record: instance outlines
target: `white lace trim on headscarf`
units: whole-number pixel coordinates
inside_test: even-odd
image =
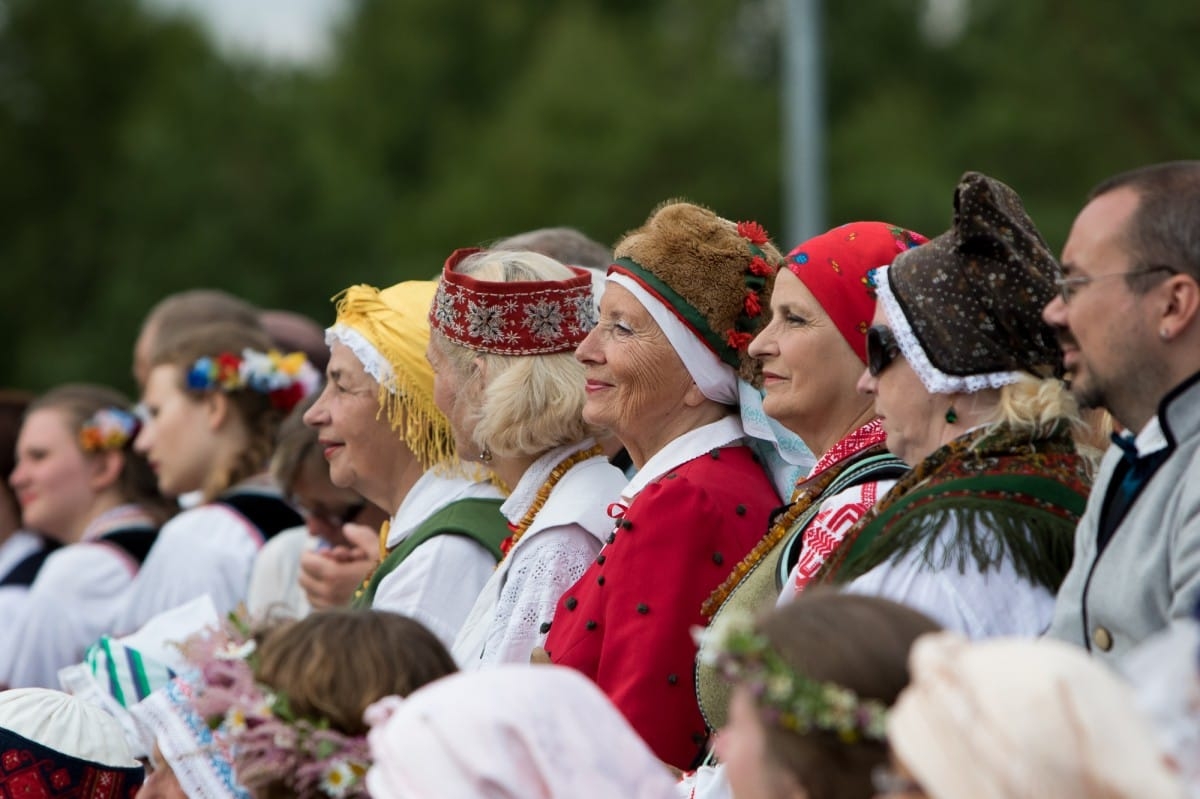
[[[336,342],[347,347],[361,363],[364,369],[378,384],[394,387],[394,371],[392,366],[366,337],[353,328],[342,324],[337,324],[325,330],[325,342],[329,347]]]
[[[924,350],[890,287],[888,276],[889,266],[875,269],[874,275],[877,286],[877,297],[883,308],[899,348],[928,391],[935,394],[972,393],[987,389],[994,389],[1017,382],[1023,373],[1019,371],[1007,371],[965,376],[958,376],[946,374],[933,365]]]

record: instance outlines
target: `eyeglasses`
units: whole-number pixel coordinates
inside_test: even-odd
[[[867,367],[871,376],[876,378],[901,353],[892,332],[888,327],[881,325],[876,325],[869,328],[866,335]]]
[[[1080,287],[1101,280],[1114,277],[1126,277],[1152,273],[1160,271],[1165,271],[1172,275],[1178,274],[1178,270],[1168,265],[1155,265],[1123,272],[1110,273],[1094,276],[1076,276],[1057,278],[1055,282],[1063,303],[1067,304]]]

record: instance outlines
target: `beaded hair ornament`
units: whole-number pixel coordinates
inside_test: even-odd
[[[193,707],[232,754],[238,780],[251,789],[279,782],[299,799],[368,797],[364,778],[372,760],[365,736],[350,736],[330,728],[329,720],[302,718],[292,711],[286,696],[255,680],[256,644],[246,627],[233,615],[223,629],[195,635],[183,644],[184,655],[199,670],[201,679]]]
[[[85,452],[115,451],[122,449],[137,436],[140,428],[140,421],[133,413],[117,407],[106,407],[97,411],[81,426],[78,437],[80,448]]]
[[[852,691],[835,683],[815,681],[793,670],[771,646],[766,636],[756,629],[750,615],[732,613],[721,616],[708,628],[695,628],[694,633],[711,653],[705,662],[720,669],[727,680],[748,687],[755,700],[765,721],[800,734],[815,732],[831,732],[848,744],[865,740],[882,741],[886,739],[887,706],[880,701],[860,698]],[[707,647],[710,636],[715,646]]]
[[[187,388],[194,390],[209,390],[218,389],[226,392],[247,389],[267,395],[273,407],[287,413],[319,387],[321,375],[300,351],[285,355],[275,350],[264,353],[247,348],[239,355],[227,352],[214,357],[201,357],[194,362],[187,374]]]

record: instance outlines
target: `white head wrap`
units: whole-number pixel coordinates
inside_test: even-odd
[[[932,799],[1020,799],[1033,796],[1060,799],[1181,799],[1183,794],[1177,779],[1169,772],[1146,721],[1136,709],[1130,688],[1104,666],[1076,647],[1055,640],[993,639],[973,643],[948,632],[919,638],[910,655],[911,682],[892,709],[888,724],[889,745]]]
[[[198,674],[194,673],[195,681],[181,677],[173,679],[164,687],[155,691],[129,710],[143,731],[148,752],[156,742],[187,796],[203,799],[251,799],[251,794],[237,780],[233,767],[233,755],[224,743],[213,735],[207,720],[200,717],[193,705]]]
[[[367,774],[367,786],[374,799],[413,799],[418,796],[445,799],[631,799],[671,799],[676,782],[594,683],[572,669],[554,666],[506,665],[489,670],[456,674],[431,683],[402,700],[391,697],[367,709],[367,721],[374,726],[368,737],[375,763]]]

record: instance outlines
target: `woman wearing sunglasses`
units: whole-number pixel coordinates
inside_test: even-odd
[[[890,266],[875,271],[879,305],[867,337],[867,368],[858,389],[873,397],[891,451],[914,468],[846,536],[817,579],[847,585],[854,592],[881,595],[923,610],[949,628],[973,637],[1039,634],[1050,624],[1055,593],[1072,559],[1073,532],[1090,488],[1089,462],[1077,452],[1071,430],[1079,424],[1078,410],[1058,375],[1062,356],[1053,330],[1042,321],[1039,311],[1053,295],[1060,268],[1011,188],[979,173],[967,173],[956,189],[954,227],[924,246],[900,254]]]

